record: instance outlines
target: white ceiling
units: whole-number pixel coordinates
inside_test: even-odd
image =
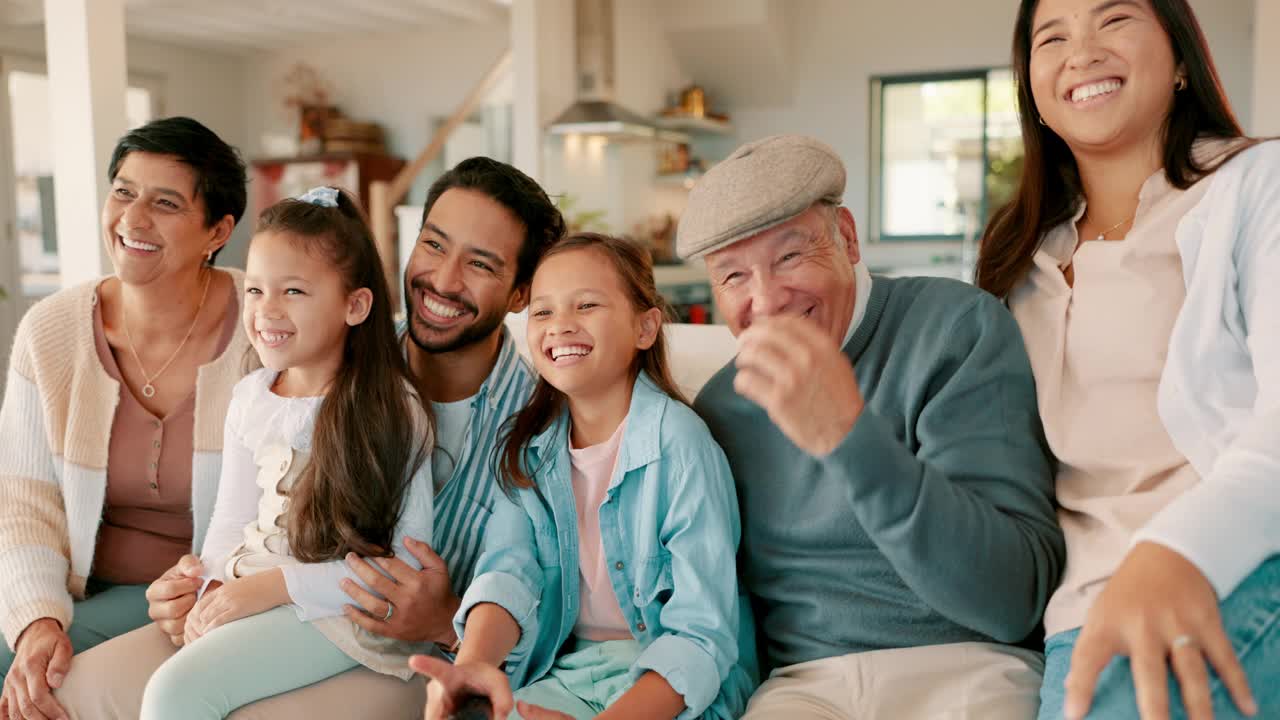
[[[390,32],[423,27],[442,27],[506,22],[510,0],[125,0],[127,32],[131,35],[175,44],[202,47],[237,53],[248,53],[299,44],[309,37],[346,32]],[[0,25],[37,25],[43,22],[43,0],[0,0]]]

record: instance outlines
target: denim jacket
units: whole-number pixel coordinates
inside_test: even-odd
[[[685,699],[686,709],[678,718],[738,718],[759,679],[750,607],[739,587],[736,569],[740,524],[736,495],[726,458],[696,413],[659,390],[643,372],[636,381],[615,471],[600,511],[601,534],[612,586],[642,651],[632,669],[633,682],[647,671],[657,672]],[[461,635],[469,610],[480,603],[494,603],[506,609],[519,623],[522,636],[505,663],[513,687],[523,687],[545,676],[573,631],[579,608],[579,565],[577,521],[568,449],[569,421],[567,409],[526,446],[525,460],[536,485],[507,497],[498,492],[476,573],[453,622]]]

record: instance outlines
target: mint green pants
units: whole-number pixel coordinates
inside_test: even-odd
[[[139,720],[220,720],[243,705],[319,682],[357,666],[357,662],[349,657],[310,624],[299,620],[293,610],[287,607],[279,607],[265,613],[235,621],[216,629],[180,650],[158,668],[145,687]]]
[[[546,676],[516,692],[516,699],[568,714],[578,720],[591,720],[633,686],[630,670],[640,654],[640,645],[634,640],[595,642],[574,638],[573,650],[560,657]],[[512,712],[510,720],[520,720],[518,713]]]
[[[145,596],[147,585],[111,585],[91,579],[87,585],[88,598],[75,603],[72,622],[67,631],[74,653],[78,654],[120,635],[130,632],[151,622],[148,613],[148,603]],[[6,643],[0,646],[0,683],[4,679],[16,657]]]

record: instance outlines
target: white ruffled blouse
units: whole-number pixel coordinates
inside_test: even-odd
[[[427,648],[370,635],[343,616],[343,606],[354,602],[341,590],[340,583],[345,577],[369,589],[341,560],[318,563],[301,563],[289,551],[285,522],[289,491],[310,460],[315,418],[324,397],[285,398],[271,391],[278,373],[262,368],[243,378],[234,388],[225,424],[222,472],[214,512],[202,554],[207,579],[224,581],[275,568],[281,569],[293,607],[301,621],[309,621],[352,658],[378,672],[408,678],[407,656]],[[402,544],[407,535],[430,543],[433,527],[433,488],[429,455],[413,476],[394,535],[393,553],[415,569],[421,566]],[[425,414],[419,412],[414,427],[426,428]]]

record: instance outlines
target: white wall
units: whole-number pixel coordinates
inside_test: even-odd
[[[126,44],[127,62],[131,74],[155,82],[161,90],[163,100],[160,115],[189,115],[201,121],[228,142],[247,152],[247,136],[243,105],[245,99],[244,62],[242,58],[207,50],[200,50],[130,37]],[[44,61],[44,36],[41,27],[23,28],[0,27],[0,54],[14,54]]]
[[[513,140],[513,164],[534,178],[542,178],[544,128],[573,101],[574,94],[574,44],[566,41],[573,33],[573,0],[511,0],[509,35],[513,59],[514,97]]]
[[[1214,59],[1235,113],[1247,132],[1251,131],[1250,125],[1255,99],[1254,85],[1255,67],[1255,32],[1254,28],[1255,0],[1189,0],[1207,36]],[[1275,4],[1278,0],[1259,0]]]
[[[863,229],[867,226],[869,166],[869,78],[878,75],[1008,65],[1016,3],[1012,0],[896,0],[892,3],[839,0],[792,0],[787,6],[790,37],[792,101],[787,106],[737,106],[727,97],[740,142],[782,132],[810,134],[832,145],[844,159],[849,175],[845,199]],[[1253,0],[1191,0],[1207,35],[1230,99],[1243,122],[1251,117],[1253,88]]]
[[[614,0],[616,101],[625,107],[646,115],[657,114],[665,105],[668,94],[689,83],[689,79],[679,66],[665,33],[665,26],[658,0]]]
[[[1280,0],[1257,0],[1254,45],[1256,55],[1254,63],[1253,116],[1248,129],[1255,135],[1266,136],[1280,135],[1280,94],[1277,87],[1276,73],[1280,66]]]
[[[427,146],[434,129],[433,121],[448,118],[508,46],[508,26],[505,22],[488,25],[459,25],[386,34],[363,34],[324,38],[250,59],[246,73],[247,93],[241,100],[241,111],[245,113],[252,154],[262,155],[262,134],[270,132],[297,135],[297,118],[282,105],[282,78],[297,61],[313,66],[329,85],[332,101],[349,118],[380,123],[386,135],[389,152],[410,161]],[[425,179],[420,178],[406,202],[419,203],[425,198]]]

